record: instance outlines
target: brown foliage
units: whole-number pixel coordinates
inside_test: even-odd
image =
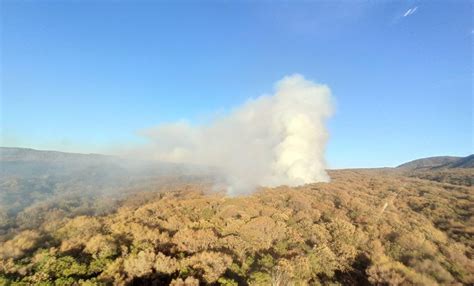
[[[106,283],[120,285],[145,282],[176,285],[220,284],[225,285],[328,285],[332,283],[347,284],[414,285],[474,284],[473,217],[474,195],[472,187],[460,186],[407,177],[387,170],[343,170],[331,172],[333,182],[308,185],[296,188],[280,187],[272,189],[261,189],[251,196],[230,198],[218,193],[204,194],[205,186],[178,186],[158,195],[135,196],[125,201],[115,213],[99,216],[61,217],[56,210],[42,209],[44,221],[33,230],[12,229],[0,247],[0,283],[18,281],[31,284],[49,281],[59,283]]]

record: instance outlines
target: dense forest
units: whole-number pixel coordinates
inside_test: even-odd
[[[72,191],[66,196],[51,197],[1,215],[0,285],[472,285],[474,281],[474,189],[472,185],[474,168],[454,168],[444,171],[446,179],[438,180],[440,171],[387,169],[359,169],[329,171],[333,181],[296,187],[260,188],[250,196],[230,197],[215,189],[209,180],[181,181],[182,177],[171,177],[132,186],[114,199],[109,195],[82,196]],[[37,184],[33,184],[37,193],[42,193]]]

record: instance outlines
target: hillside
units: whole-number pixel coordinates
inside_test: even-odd
[[[464,157],[442,156],[437,156],[435,157],[431,157],[414,160],[397,166],[397,168],[410,170],[425,169],[433,168],[437,167],[446,166],[450,164],[452,164],[458,161]]]
[[[14,213],[0,213],[0,285],[472,285],[474,281],[474,218],[474,187],[412,177],[415,172],[381,169],[330,170],[331,182],[311,184],[299,187],[260,188],[251,196],[227,197],[204,177],[186,181],[185,176],[169,180],[140,180],[140,184],[131,186],[119,197],[116,192],[87,199],[79,194],[82,186],[78,187],[74,197],[48,196]],[[35,199],[49,188],[38,183],[38,178],[23,178],[32,181],[22,191],[35,189]],[[472,169],[452,168],[450,172],[464,171],[472,179]],[[12,199],[12,192],[5,198]]]
[[[438,169],[461,168],[474,168],[474,154],[464,157],[442,156],[424,158],[411,161],[400,165],[395,168],[408,170],[431,169]]]
[[[0,147],[1,176],[30,177],[73,175],[86,172],[95,172],[99,170],[107,173],[107,176],[113,175],[118,178],[126,174],[141,175],[145,174],[168,173],[177,172],[182,166],[177,165],[151,161],[136,160],[97,154],[85,154],[38,150],[23,148],[18,148]]]
[[[453,168],[474,168],[474,153],[473,155],[467,156],[468,157],[461,158],[455,161],[442,166],[440,167]]]
[[[142,186],[152,184],[159,185],[166,184],[171,181],[192,182],[208,174],[193,167],[155,162],[134,160],[95,154],[79,154],[18,148],[12,148],[0,147],[0,216],[16,216],[26,209],[33,208],[46,204],[54,205],[57,201],[68,202],[69,207],[73,208],[86,202],[93,206],[99,197],[111,197],[110,202],[134,192]],[[4,228],[0,222],[0,236]]]
[[[59,162],[63,161],[70,162],[83,160],[81,161],[92,162],[103,161],[107,159],[112,159],[113,157],[104,155],[94,154],[66,153],[68,152],[50,151],[38,150],[27,148],[5,147],[0,147],[0,159],[2,162],[9,161],[33,161],[50,162],[54,161]]]
[[[453,157],[445,156],[424,158],[408,162],[397,167],[396,169],[400,171],[407,176],[430,180],[440,182],[459,185],[472,186],[474,185],[474,155],[470,155],[465,157]]]

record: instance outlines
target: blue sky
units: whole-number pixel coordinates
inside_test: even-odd
[[[273,84],[285,75],[299,73],[311,80],[329,85],[335,99],[336,113],[328,123],[330,138],[327,148],[327,159],[331,168],[391,166],[416,158],[437,155],[466,155],[473,152],[472,49],[472,4],[468,1],[281,1],[214,1],[208,2],[184,1],[1,1],[1,113],[2,145],[84,152],[109,152],[118,146],[141,144],[140,130],[184,118],[197,123],[206,121],[217,113],[225,112],[253,97],[272,92]]]

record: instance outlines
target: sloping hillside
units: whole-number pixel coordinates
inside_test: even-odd
[[[472,285],[474,278],[472,213],[470,209],[474,203],[473,188],[438,183],[372,170],[339,170],[329,172],[333,181],[297,187],[262,188],[252,195],[241,197],[229,197],[211,191],[211,186],[199,185],[182,185],[159,192],[154,196],[135,195],[123,201],[117,211],[103,215],[79,213],[67,218],[63,210],[53,206],[27,211],[14,222],[17,227],[8,233],[0,245],[0,285],[103,285],[364,285]],[[38,221],[32,229],[29,218],[34,218]]]
[[[144,184],[148,185],[152,181],[157,184],[172,177],[182,182],[194,181],[194,177],[203,175],[195,169],[174,164],[124,159],[118,157],[93,154],[80,154],[51,151],[44,151],[29,149],[0,147],[0,215],[5,214],[12,216],[22,212],[25,208],[30,208],[43,203],[52,203],[59,200],[65,201],[78,202],[86,200],[92,203],[100,196],[112,194],[116,199],[129,190],[133,190]],[[0,222],[0,235],[2,226]]]
[[[396,170],[402,171],[403,174],[410,177],[414,177],[443,183],[447,183],[456,185],[473,186],[474,184],[474,155],[470,155],[465,157],[453,157],[445,156],[425,158],[408,162],[397,167]]]
[[[81,160],[90,162],[93,161],[102,161],[107,159],[112,159],[113,157],[104,155],[94,154],[88,154],[70,153],[55,151],[48,151],[38,150],[27,148],[5,147],[0,147],[0,161],[40,161],[44,162],[59,161],[77,161]]]
[[[132,169],[128,162],[114,157],[2,148],[0,191],[0,285],[96,285],[291,285],[471,285],[474,281],[474,238],[472,210],[474,203],[473,188],[469,186],[474,169],[458,167],[469,166],[473,156],[462,158],[445,157],[417,160],[399,168],[338,170],[329,171],[332,181],[296,187],[261,188],[251,195],[240,197],[226,197],[223,192],[215,192],[214,181],[205,181],[201,176],[193,180],[190,172],[181,169],[183,175],[165,185],[159,164]]]
[[[474,154],[463,158],[461,158],[455,161],[439,167],[454,168],[474,168]]]
[[[464,157],[443,156],[433,157],[424,158],[415,160],[402,164],[396,168],[400,169],[408,170],[433,169],[440,169],[463,168],[474,168],[474,154]]]
[[[435,157],[431,157],[414,160],[397,166],[397,168],[403,169],[414,170],[426,168],[431,168],[438,167],[454,163],[461,159],[463,159],[463,157],[444,156],[437,156]]]

